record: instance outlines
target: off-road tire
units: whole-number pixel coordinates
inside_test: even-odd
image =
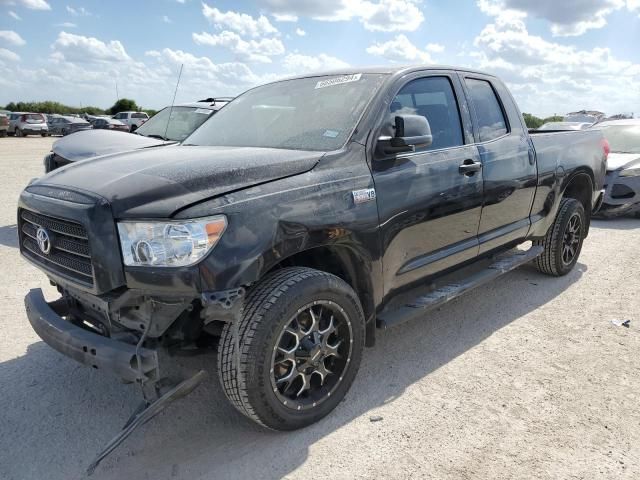
[[[223,329],[218,349],[218,375],[224,393],[233,406],[245,416],[261,425],[274,430],[293,430],[307,426],[321,419],[333,410],[345,396],[355,377],[361,360],[365,339],[365,321],[360,301],[351,287],[341,279],[331,274],[305,267],[289,267],[271,273],[249,290],[245,299],[242,314],[237,326],[240,356],[235,355],[234,325],[228,323]],[[298,411],[285,407],[274,392],[271,383],[272,353],[283,328],[299,308],[315,300],[327,300],[333,302],[343,309],[352,326],[352,341],[351,359],[342,374],[342,378],[335,391],[318,405],[306,410]],[[238,356],[240,365],[235,364]]]
[[[534,264],[539,271],[546,274],[554,276],[562,276],[567,274],[574,268],[580,254],[586,230],[586,217],[583,205],[578,200],[570,198],[563,198],[554,221],[547,232],[544,238],[532,241],[534,245],[543,246],[544,250],[542,254],[534,260]],[[580,215],[581,227],[580,238],[577,250],[571,262],[565,263],[562,258],[563,242],[565,232],[570,219],[575,215]]]

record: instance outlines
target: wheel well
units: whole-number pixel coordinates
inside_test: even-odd
[[[373,346],[375,339],[374,335],[375,325],[375,308],[373,302],[373,293],[367,276],[370,269],[365,267],[363,259],[359,258],[349,247],[338,247],[322,246],[299,252],[286,258],[273,267],[270,271],[291,266],[307,267],[333,274],[343,280],[352,287],[360,300],[367,323],[367,346]]]
[[[591,176],[586,173],[579,173],[570,180],[563,193],[563,198],[572,198],[581,202],[584,208],[587,219],[587,234],[590,224],[592,203],[593,187],[593,182]]]

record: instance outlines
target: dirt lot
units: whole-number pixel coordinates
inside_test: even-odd
[[[379,335],[377,347],[366,352],[360,372],[347,398],[332,415],[308,429],[286,434],[268,432],[253,426],[227,404],[213,374],[194,394],[173,404],[155,420],[138,430],[97,470],[93,478],[133,479],[318,478],[432,478],[436,479],[523,478],[585,479],[640,478],[640,272],[640,220],[627,219],[594,223],[577,268],[565,278],[547,278],[527,266],[448,305],[421,321]],[[0,138],[0,258],[3,280],[0,286],[0,479],[82,479],[88,462],[118,430],[139,401],[138,391],[96,371],[78,365],[45,345],[29,327],[21,299],[30,288],[43,287],[51,298],[54,293],[43,274],[19,258],[16,237],[16,199],[29,179],[42,173],[42,156],[50,149],[51,138]],[[204,366],[215,372],[214,354],[180,361],[186,367]],[[630,328],[613,326],[611,319],[631,319]],[[371,416],[383,417],[372,423]]]

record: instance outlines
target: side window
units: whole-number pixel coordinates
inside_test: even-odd
[[[414,114],[424,116],[429,122],[434,142],[428,147],[415,150],[424,151],[460,146],[464,144],[459,110],[450,80],[446,77],[427,77],[414,80],[405,85],[396,96],[390,106],[390,121],[394,121],[395,114]]]
[[[488,141],[504,135],[508,132],[507,124],[502,109],[494,91],[489,81],[467,78],[466,77],[465,82],[470,94],[471,100],[475,110],[477,123],[478,123],[480,142]]]

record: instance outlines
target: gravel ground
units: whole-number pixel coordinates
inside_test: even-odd
[[[176,402],[153,421],[139,429],[100,466],[92,478],[105,479],[344,478],[432,478],[437,479],[520,478],[587,479],[640,478],[640,367],[638,361],[640,334],[639,219],[624,219],[594,223],[576,270],[564,278],[549,278],[527,266],[467,295],[416,322],[379,334],[376,347],[366,351],[359,374],[346,400],[328,418],[304,430],[286,434],[263,431],[245,420],[225,402],[214,374],[190,396]],[[43,287],[50,298],[55,294],[43,275],[18,257],[15,218],[17,196],[30,179],[42,173],[42,156],[50,149],[51,138],[0,139],[0,258],[4,280],[0,286],[0,479],[84,479],[84,467],[117,431],[140,400],[136,389],[63,357],[40,341],[28,324],[21,299],[30,288]],[[186,368],[206,367],[215,372],[214,354],[179,361]],[[630,328],[613,326],[611,319],[631,319]]]

